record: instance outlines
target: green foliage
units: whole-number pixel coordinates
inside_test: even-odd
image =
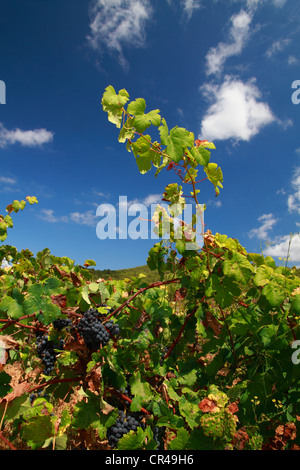
[[[5,216],[1,215],[0,216],[0,241],[3,242],[7,237],[7,228],[12,228],[13,226],[13,221],[10,215],[13,212],[19,212],[19,210],[23,210],[24,209],[26,205],[26,201],[22,200],[23,201],[14,200],[12,204],[11,204],[6,207],[6,211],[9,214]],[[28,201],[30,205],[34,204],[38,202],[35,196],[31,197],[32,196],[27,196],[26,199]]]
[[[203,230],[203,245],[191,250],[186,249],[187,238],[181,224],[182,239],[176,239],[174,220],[185,200],[183,185],[191,185],[193,201],[198,205],[196,183],[200,167],[218,195],[223,181],[222,170],[210,161],[210,150],[216,149],[211,142],[195,140],[192,132],[176,127],[170,130],[157,109],[146,113],[146,103],[141,97],[131,102],[126,89],[117,93],[110,85],[103,94],[102,105],[110,121],[120,130],[119,139],[135,157],[141,174],[155,166],[157,175],[165,166],[180,176],[180,183],[168,183],[162,197],[169,207],[177,204],[180,208],[169,215],[160,205],[154,215],[158,235],[168,233],[169,239],[159,241],[150,249],[146,266],[128,271],[96,271],[93,260],[87,260],[82,268],[67,257],[57,258],[46,248],[34,256],[28,249],[20,251],[8,244],[0,247],[0,262],[6,259],[10,265],[0,270],[0,336],[6,356],[0,374],[0,440],[4,447],[9,442],[14,448],[41,449],[109,449],[106,432],[114,426],[120,409],[139,418],[140,426],[120,437],[116,450],[233,450],[290,449],[299,447],[300,383],[300,365],[292,360],[295,342],[299,335],[300,299],[300,279],[296,268],[278,267],[272,258],[248,252],[236,239]],[[91,307],[97,309],[104,322],[110,320],[119,325],[120,333],[96,351],[90,351],[76,328],[84,312]],[[36,336],[45,334],[55,344],[64,341],[64,350],[56,349],[56,362],[51,376],[45,376],[43,365],[36,348]],[[58,329],[55,322],[59,319],[69,319],[69,326]],[[153,126],[162,140],[153,142],[150,133]],[[23,204],[14,203],[7,212],[22,210]],[[157,428],[161,433],[160,444],[154,439]],[[187,229],[195,229],[196,217]],[[11,220],[2,218],[8,228]]]

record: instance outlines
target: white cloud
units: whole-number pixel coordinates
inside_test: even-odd
[[[123,200],[119,201],[119,209],[124,210],[127,208],[136,204],[144,205],[144,206],[148,207],[152,204],[154,204],[161,203],[162,195],[160,194],[151,194],[143,198],[136,198],[132,200],[128,200],[124,198]]]
[[[85,225],[92,226],[96,225],[96,216],[95,211],[90,210],[83,213],[77,212],[73,212],[66,216],[57,216],[54,214],[54,210],[50,209],[42,209],[39,215],[41,219],[47,222],[53,223],[57,223],[64,222],[64,223],[73,222],[81,225]]]
[[[16,184],[16,180],[14,178],[1,176],[0,178],[0,182],[4,184],[12,185]]]
[[[231,16],[231,22],[232,24],[229,32],[230,40],[226,43],[220,42],[217,47],[212,47],[208,52],[206,57],[207,65],[207,73],[208,75],[221,73],[224,64],[229,57],[240,54],[249,37],[250,29],[250,24],[252,20],[252,15],[242,9],[238,14]]]
[[[289,255],[289,261],[294,262],[300,262],[300,234],[295,234],[291,240],[290,249],[289,251],[290,235],[283,236],[278,239],[273,246],[269,246],[264,252],[265,256],[277,257],[281,257],[285,258]]]
[[[42,209],[40,212],[39,217],[43,220],[51,223],[66,222],[68,221],[68,217],[66,216],[62,216],[58,217],[54,215],[54,211],[51,209]]]
[[[269,236],[268,231],[272,230],[273,226],[277,223],[278,219],[274,218],[273,214],[265,214],[261,216],[257,220],[261,222],[261,226],[257,228],[253,229],[249,232],[249,237],[251,238],[255,237],[262,240],[266,240]]]
[[[162,198],[161,194],[149,194],[142,202],[142,204],[146,205],[147,207],[151,205],[151,204],[155,204],[161,202],[161,198]]]
[[[255,84],[255,80],[244,83],[240,80],[229,77],[225,77],[224,83],[220,85],[206,84],[201,88],[205,96],[213,102],[207,111],[202,121],[199,138],[211,140],[219,140],[234,139],[248,141],[260,131],[260,129],[276,120],[267,103],[259,101],[261,94]]]
[[[78,212],[74,212],[69,215],[69,217],[71,221],[81,225],[85,225],[92,226],[96,225],[96,215],[95,211],[90,210],[83,213]]]
[[[268,49],[266,53],[267,57],[271,58],[272,57],[283,50],[285,48],[290,44],[291,40],[287,38],[285,39],[281,39],[273,42],[271,46]]]
[[[92,48],[101,52],[105,48],[113,52],[117,52],[119,60],[122,66],[126,68],[128,65],[123,53],[123,49],[124,45],[139,47],[143,46],[145,41],[145,25],[152,15],[152,9],[149,0],[94,0],[91,4],[90,11],[91,22],[90,23],[90,34],[87,38]]]
[[[272,4],[273,3],[275,7],[277,7],[281,8],[285,4],[287,0],[272,0]]]
[[[285,4],[287,0],[242,0],[243,3],[246,3],[247,7],[252,10],[254,10],[258,7],[264,4],[273,4],[276,8],[280,8]],[[240,0],[235,0],[236,2],[240,2]]]
[[[33,147],[40,146],[53,140],[53,133],[44,129],[27,130],[25,131],[20,129],[10,130],[6,129],[0,122],[0,148],[19,143],[23,146]]]
[[[182,1],[183,5],[183,10],[185,15],[186,13],[187,18],[190,19],[194,12],[194,11],[198,10],[201,6],[201,0],[184,0]]]
[[[298,59],[294,56],[290,55],[288,58],[288,65],[292,66],[293,65],[297,64],[299,62]]]
[[[289,195],[287,202],[289,213],[296,212],[300,215],[300,167],[297,167],[294,171],[294,172],[291,183],[293,190],[293,194]]]
[[[1,263],[0,267],[1,269],[5,269],[11,267],[11,264],[4,258]]]

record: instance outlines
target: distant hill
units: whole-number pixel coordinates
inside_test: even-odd
[[[140,266],[131,268],[116,270],[105,269],[103,270],[97,270],[93,268],[89,268],[89,270],[93,275],[93,280],[98,280],[96,279],[102,278],[106,280],[112,279],[113,280],[122,280],[126,278],[129,279],[140,276],[138,274],[143,274],[146,276],[145,281],[148,283],[152,283],[160,280],[159,275],[157,271],[151,271],[147,265]]]

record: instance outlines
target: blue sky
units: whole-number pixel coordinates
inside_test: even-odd
[[[205,215],[206,228],[238,239],[249,252],[262,252],[276,258],[286,256],[291,232],[295,235],[291,244],[290,265],[300,266],[300,104],[300,81],[300,3],[296,0],[2,0],[0,23],[0,78],[6,85],[5,104],[0,104],[0,178],[1,214],[13,199],[23,199],[28,195],[35,195],[40,202],[14,215],[14,226],[5,243],[37,252],[47,246],[55,256],[67,256],[81,264],[87,259],[95,259],[98,269],[118,269],[145,264],[148,252],[155,240],[99,240],[96,234],[98,204],[108,203],[117,206],[119,196],[127,196],[128,202],[158,203],[166,185],[177,180],[175,173],[164,171],[156,179],[153,171],[141,176],[131,153],[117,140],[118,130],[109,122],[101,106],[101,96],[109,84],[117,90],[125,87],[132,99],[144,97],[149,110],[159,108],[170,128],[176,125],[187,128],[199,138],[213,141],[216,146],[211,159],[223,168],[224,182],[219,198],[214,198],[213,186],[204,181],[200,187],[200,201],[207,204]]]

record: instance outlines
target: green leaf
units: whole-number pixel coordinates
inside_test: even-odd
[[[144,174],[151,170],[152,165],[151,162],[150,158],[146,155],[144,155],[136,158],[136,162],[138,166],[138,168],[141,174]]]
[[[221,168],[215,163],[208,163],[208,164],[205,168],[204,166],[204,170],[207,175],[208,180],[212,182],[215,188],[215,191],[218,196],[219,193],[219,187],[223,188],[222,181],[223,183],[223,174]]]
[[[5,241],[7,237],[7,230],[0,229],[0,241]]]
[[[91,302],[89,296],[89,287],[86,285],[81,288],[81,294],[82,298],[87,304],[91,304]]]
[[[176,435],[177,433],[176,438],[171,441],[168,448],[171,450],[183,450],[185,449],[190,436],[189,432],[186,429],[182,428],[183,429],[178,429]]]
[[[274,339],[275,339],[279,325],[275,325],[271,324],[262,328],[262,329],[260,332],[260,336],[264,347],[268,347],[272,341]]]
[[[281,286],[278,285],[274,282],[268,282],[270,283],[266,284],[262,290],[262,295],[264,295],[267,300],[272,308],[274,308],[280,306],[283,302],[285,298],[285,293]]]
[[[88,267],[89,266],[96,266],[96,262],[94,260],[90,259],[89,259],[84,262],[84,266]]]
[[[10,384],[12,377],[8,374],[6,372],[2,371],[0,374],[0,397],[4,397],[6,395],[12,390]],[[1,355],[1,350],[0,353]],[[0,337],[1,339],[1,335]]]
[[[23,310],[22,305],[19,304],[17,300],[9,296],[4,296],[1,301],[0,304],[0,311],[6,312],[7,314],[10,318],[17,319],[23,316]]]
[[[182,190],[182,186],[178,186],[178,184],[176,183],[172,183],[168,185],[167,185],[163,194],[164,199],[174,205],[179,204],[183,206],[185,204],[185,200],[182,196],[183,192]]]
[[[6,215],[3,220],[5,221],[7,227],[12,228],[13,226],[13,222],[12,218],[8,215]]]
[[[36,197],[34,196],[27,196],[26,199],[29,203],[31,205],[37,203],[38,203],[38,201]]]
[[[58,278],[54,277],[48,277],[43,284],[44,288],[44,293],[47,295],[51,295],[51,294],[56,292],[59,287],[61,286],[61,282]]]
[[[128,433],[122,436],[119,441],[117,446],[118,450],[135,450],[142,449],[144,445],[145,439],[145,434],[143,430],[139,427],[138,428],[136,432],[131,431]]]
[[[48,278],[44,284],[44,286],[41,284],[34,284],[28,288],[28,295],[24,302],[23,306],[25,315],[29,315],[35,313],[38,315],[38,319],[46,325],[50,324],[54,320],[61,314],[60,308],[57,305],[53,304],[50,295],[60,282],[59,279],[53,278]]]
[[[223,272],[226,276],[234,278],[238,282],[245,285],[249,280],[253,269],[251,264],[246,257],[241,254],[237,252],[233,254],[232,259],[224,261],[223,266]]]
[[[253,279],[254,284],[259,287],[261,287],[269,283],[271,277],[274,272],[274,271],[271,267],[264,265],[260,265],[262,266],[259,266]]]
[[[132,376],[130,380],[131,392],[134,396],[140,397],[145,401],[149,401],[152,397],[152,393],[150,385],[146,381],[142,381],[140,372],[137,372]]]
[[[99,397],[98,397],[90,392],[87,392],[88,400],[87,402],[82,400],[75,405],[73,416],[72,425],[76,428],[82,429],[86,429],[91,426],[93,427],[98,425],[99,419],[99,414],[101,413],[100,402]]]
[[[24,424],[22,425],[21,432],[22,437],[32,449],[36,449],[42,446],[44,442],[54,434],[54,429],[52,421],[50,415],[41,416],[37,416],[32,418]]]
[[[139,98],[129,104],[127,108],[127,112],[132,115],[134,115],[133,119],[132,124],[136,129],[137,132],[142,133],[152,124],[156,126],[160,126],[161,118],[159,114],[160,110],[156,109],[149,112],[145,114],[146,104],[144,98]]]
[[[111,85],[106,88],[101,101],[104,112],[105,110],[108,114],[108,120],[116,125],[117,129],[121,127],[122,118],[123,114],[123,108],[129,98],[129,95],[125,89],[121,90],[116,94],[115,90]]]
[[[194,159],[195,159],[197,163],[205,167],[207,167],[208,164],[210,159],[210,152],[202,147],[194,147],[189,151],[191,155]]]
[[[176,250],[177,250],[179,254],[183,254],[186,250],[186,242],[184,240],[180,240],[180,239],[176,241]]]
[[[167,124],[165,119],[163,117],[162,119],[162,123],[158,130],[159,130],[162,145],[167,145],[168,141],[169,132]]]
[[[171,130],[167,140],[167,147],[166,151],[172,160],[177,163],[182,159],[186,149],[191,146],[192,146],[194,141],[192,133],[185,129],[177,126]]]
[[[131,139],[134,137],[135,133],[133,125],[133,118],[127,118],[127,119],[120,131],[118,139],[119,142],[122,143],[126,142],[127,139]]]
[[[156,145],[151,142],[151,137],[148,135],[141,137],[131,144],[132,150],[136,159],[137,164],[141,173],[143,174],[147,172],[151,169],[152,163],[156,166],[158,166],[160,162],[160,155],[158,155],[154,149]]]
[[[178,163],[182,159],[186,149],[194,145],[194,134],[185,129],[180,127],[174,127],[169,133],[167,125],[165,119],[162,119],[162,125],[158,128],[161,136],[161,141],[162,145],[167,145],[166,152],[173,161]]]
[[[161,119],[160,115],[159,114],[159,109],[151,111],[149,113],[141,115],[137,115],[134,119],[133,124],[137,132],[142,133],[152,124],[156,126],[159,126]]]
[[[93,293],[97,293],[99,288],[99,283],[93,282],[91,282],[88,286],[89,291]]]
[[[132,115],[143,115],[146,108],[146,103],[144,99],[142,98],[138,98],[135,100],[130,102],[127,107],[127,112]]]
[[[292,303],[292,305],[293,311],[297,314],[295,315],[300,315],[300,295],[296,295]]]

